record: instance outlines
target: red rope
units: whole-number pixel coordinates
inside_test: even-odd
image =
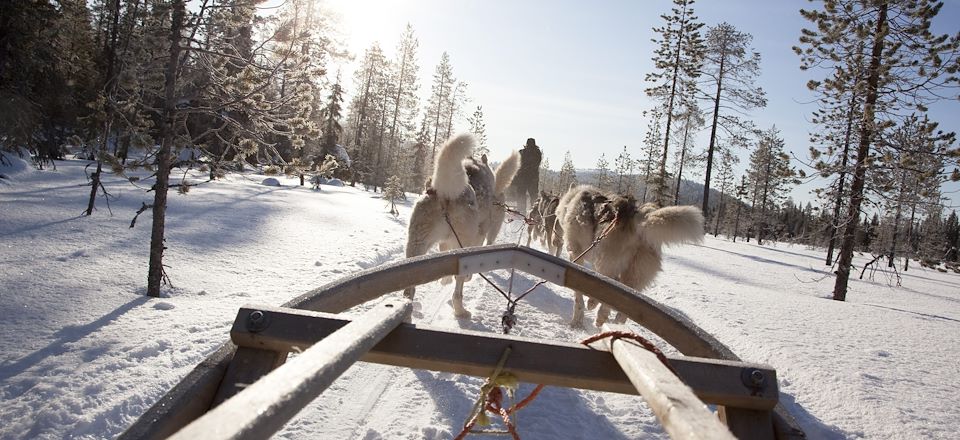
[[[619,339],[620,338],[629,339],[638,343],[647,350],[655,354],[660,361],[675,375],[680,376],[672,366],[662,351],[657,348],[654,344],[641,336],[635,333],[624,331],[607,331],[587,338],[581,341],[582,344],[587,345],[605,338]]]
[[[463,429],[455,438],[455,440],[462,440],[474,428],[481,413],[485,411],[500,415],[507,430],[514,440],[520,440],[516,427],[510,420],[510,415],[519,410],[525,407],[533,401],[544,387],[544,384],[539,384],[526,398],[508,408],[503,408],[502,403],[504,394],[501,387],[495,387],[491,389],[487,395],[482,410],[465,425]]]

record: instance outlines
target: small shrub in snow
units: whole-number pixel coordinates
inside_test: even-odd
[[[271,165],[267,167],[264,171],[264,175],[278,175],[280,172],[279,168],[276,166]]]
[[[387,180],[384,187],[383,194],[384,199],[387,200],[389,208],[389,212],[395,216],[399,216],[399,212],[396,206],[396,201],[405,199],[405,194],[403,190],[401,179],[398,176],[394,175]]]

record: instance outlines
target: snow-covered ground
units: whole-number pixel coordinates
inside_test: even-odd
[[[111,438],[119,434],[225,338],[239,306],[250,303],[278,305],[308,290],[365,268],[402,258],[409,202],[394,219],[378,195],[353,188],[325,187],[318,193],[281,176],[282,187],[261,186],[262,175],[239,175],[193,188],[187,195],[171,194],[167,220],[167,269],[174,284],[160,300],[144,297],[150,216],[144,213],[133,230],[128,227],[134,212],[153,196],[117,177],[107,177],[111,214],[102,198],[93,217],[81,217],[89,190],[83,180],[84,161],[61,161],[55,171],[2,169],[11,178],[0,185],[0,438]],[[746,360],[771,364],[779,373],[782,401],[798,418],[811,438],[957,438],[960,420],[960,277],[914,266],[902,278],[902,287],[891,287],[888,274],[877,272],[872,280],[852,280],[847,303],[828,300],[833,279],[825,274],[821,251],[786,245],[760,246],[708,237],[703,244],[668,249],[663,272],[647,294],[691,318]],[[284,428],[278,437],[355,439],[449,438],[458,433],[483,379],[359,363]],[[520,415],[519,432],[524,439],[665,437],[650,410],[636,397],[549,387]],[[465,297],[472,320],[456,321],[447,302],[451,286],[433,283],[418,290],[422,323],[497,332],[504,300],[477,278],[468,284]],[[576,332],[567,326],[573,296],[566,289],[544,286],[519,307],[516,334],[574,342],[596,331],[595,327]],[[502,241],[517,242],[517,223],[504,226]]]

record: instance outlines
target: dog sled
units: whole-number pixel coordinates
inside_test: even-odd
[[[576,264],[521,245],[499,245],[461,249],[416,257],[372,268],[301,295],[280,307],[244,306],[239,310],[228,340],[198,365],[120,436],[124,439],[268,438],[357,361],[483,377],[507,371],[520,382],[640,395],[648,402],[666,431],[673,439],[804,439],[806,434],[780,402],[776,371],[771,366],[741,361],[732,351],[689,320],[636,291]],[[675,347],[683,355],[662,357],[625,338],[606,338],[588,345],[434,327],[409,323],[412,302],[393,294],[353,319],[336,314],[400,290],[454,275],[470,275],[498,269],[515,269],[558,285],[582,291],[616,309]],[[605,324],[604,331],[624,333],[627,327]],[[300,351],[299,355],[287,362],[288,352]],[[715,406],[716,414],[705,405]]]

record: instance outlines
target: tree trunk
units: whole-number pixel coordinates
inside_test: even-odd
[[[916,210],[916,203],[913,203],[911,209],[910,225],[908,230],[907,237],[907,246],[912,246],[912,236]],[[906,254],[904,258],[904,267],[903,271],[906,272],[909,266],[910,254]]]
[[[772,150],[768,150],[768,154],[762,194],[761,198],[760,221],[756,231],[757,237],[757,244],[762,245],[764,227],[766,226],[766,206],[769,187],[771,179],[770,175],[773,158]]]
[[[673,110],[680,67],[680,61],[682,49],[682,41],[685,34],[685,22],[682,22],[678,34],[678,39],[673,69],[672,81],[668,104],[666,111],[666,121],[663,152],[661,157],[659,182],[655,192],[657,199],[657,203],[661,206],[665,206],[665,195],[663,191],[666,184],[666,166],[671,127],[671,123],[673,118]],[[686,6],[684,6],[683,17],[686,18]]]
[[[431,163],[432,165],[435,161],[437,141],[439,130],[440,117],[444,100],[443,90],[446,82],[445,71],[440,78],[440,89],[437,96],[437,107],[435,119],[434,134],[432,144]]]
[[[884,47],[884,29],[886,25],[888,7],[887,3],[880,3],[871,56],[862,123],[860,129],[860,136],[853,178],[851,186],[850,203],[847,212],[847,220],[841,245],[837,275],[833,295],[834,300],[845,301],[853,255],[854,241],[858,222],[852,219],[859,218],[860,208],[862,203],[867,164],[875,116],[875,106],[877,102],[881,61]]]
[[[900,188],[898,192],[898,197],[895,217],[893,225],[893,231],[888,260],[888,268],[894,268],[894,260],[896,253],[896,248],[898,237],[899,227],[902,217],[902,211],[904,188],[906,181],[906,170],[901,170],[901,177]]]
[[[856,95],[852,91],[848,113],[848,123],[846,128],[843,152],[841,160],[841,165],[837,187],[837,195],[833,214],[832,227],[825,264],[828,266],[833,266],[833,254],[837,236],[840,226],[840,214],[843,198],[843,188],[845,181],[846,170],[849,153],[853,122],[854,110],[856,103]]]
[[[720,201],[719,202],[714,231],[714,237],[717,237],[719,233],[719,225],[720,221],[723,216],[723,212],[724,210],[725,204],[723,199],[724,195],[723,187],[721,187]]]
[[[702,205],[702,212],[708,212],[710,184],[712,169],[712,163],[716,141],[716,135],[718,123],[718,117],[720,100],[721,96],[724,64],[725,60],[725,54],[721,54],[718,75],[717,88],[714,100],[714,107],[709,144],[707,154],[704,185],[704,191]]]
[[[104,75],[103,91],[107,98],[105,105],[106,117],[100,147],[96,158],[97,164],[96,170],[91,177],[91,190],[87,208],[84,215],[91,216],[95,206],[97,192],[101,185],[102,169],[102,159],[100,153],[107,152],[111,131],[113,112],[113,107],[109,101],[112,95],[114,81],[116,58],[116,53],[119,30],[120,0],[114,0],[111,12],[110,36],[104,43],[104,55],[108,62],[106,71]],[[114,152],[116,154],[116,145]]]
[[[677,181],[675,193],[675,205],[679,205],[679,197],[682,175],[687,143],[689,135],[690,125],[690,120],[691,116],[688,111],[686,118],[686,125],[684,129],[684,134],[681,146],[681,154],[679,163],[679,167],[677,175]]]
[[[735,243],[739,230],[739,225],[742,205],[738,199],[737,203],[737,207],[735,223],[734,230],[733,238],[733,242]]]
[[[171,153],[174,140],[174,121],[176,114],[176,96],[175,91],[177,79],[177,68],[181,50],[180,43],[185,11],[184,0],[173,0],[169,56],[166,67],[164,88],[165,94],[163,116],[160,129],[161,133],[161,145],[157,155],[157,163],[156,182],[154,186],[155,198],[152,209],[153,217],[151,239],[147,292],[148,296],[159,297],[161,283],[164,278],[164,271],[162,262],[164,243],[165,214],[171,162]]]

